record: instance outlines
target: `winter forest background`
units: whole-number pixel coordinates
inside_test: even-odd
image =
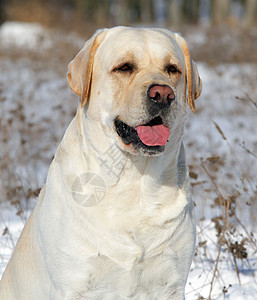
[[[222,299],[241,300],[256,300],[257,294],[257,112],[257,0],[71,0],[0,0],[0,277],[4,271],[21,231],[37,200],[37,196],[45,181],[49,165],[67,127],[76,112],[78,99],[69,89],[65,78],[68,63],[97,28],[119,25],[165,27],[181,33],[187,40],[192,58],[196,61],[203,84],[202,96],[196,101],[196,111],[194,115],[189,109],[184,137],[191,184],[197,219],[197,240],[196,251],[186,289],[186,300]]]
[[[39,22],[45,25],[55,25],[63,22],[72,29],[77,26],[76,21],[81,21],[89,23],[93,26],[107,26],[139,24],[150,24],[154,23],[160,26],[177,26],[186,23],[190,23],[195,24],[201,22],[205,22],[214,24],[227,23],[227,22],[234,23],[241,22],[246,25],[251,25],[256,24],[256,18],[257,14],[256,9],[256,0],[51,0],[0,0],[1,21],[3,22],[6,18],[16,19],[22,21]]]

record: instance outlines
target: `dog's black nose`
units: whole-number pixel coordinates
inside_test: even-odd
[[[169,106],[174,99],[175,99],[175,95],[172,89],[167,85],[151,85],[148,90],[147,95],[149,100],[157,104],[162,107]]]

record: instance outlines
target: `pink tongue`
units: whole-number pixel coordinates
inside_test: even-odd
[[[160,146],[165,145],[167,141],[170,134],[169,128],[162,124],[161,125],[147,126],[138,126],[135,128],[140,139],[145,145],[150,146],[154,146],[158,145]]]

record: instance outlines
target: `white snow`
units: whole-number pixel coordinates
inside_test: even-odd
[[[237,300],[256,299],[257,291],[256,275],[257,271],[256,213],[257,183],[257,136],[256,132],[257,120],[257,108],[249,99],[257,102],[257,70],[256,65],[244,63],[240,64],[222,64],[215,66],[209,66],[205,63],[198,62],[198,69],[203,82],[203,93],[196,103],[196,114],[189,112],[184,138],[190,170],[197,174],[198,178],[191,178],[193,198],[196,204],[197,226],[197,243],[196,252],[186,288],[186,300],[207,299],[210,293],[211,284],[213,280],[211,298],[216,300],[229,299]],[[0,190],[0,277],[4,270],[26,220],[36,202],[35,198],[28,195],[29,188],[34,190],[43,186],[49,165],[57,146],[75,111],[78,99],[70,92],[65,79],[65,68],[60,70],[55,66],[60,64],[54,60],[37,60],[33,57],[21,55],[14,57],[0,55],[0,109],[1,113],[0,126],[0,167],[1,173]],[[38,24],[27,24],[7,22],[0,29],[0,52],[15,48],[18,50],[36,52],[40,47],[42,53],[54,48],[61,38],[78,47],[83,45],[83,41],[74,34],[53,33]],[[235,196],[235,214],[228,218],[229,229],[223,234],[228,241],[241,243],[243,239],[247,239],[244,244],[248,257],[244,259],[237,258],[236,262],[239,272],[239,279],[233,258],[226,244],[219,245],[215,224],[211,219],[222,215],[224,208],[214,201],[219,195],[223,200]],[[220,252],[216,275],[213,279],[219,248]],[[226,138],[225,140],[215,126],[216,122]],[[200,43],[207,37],[195,32],[200,38]],[[211,162],[209,158],[215,156],[220,158]],[[21,204],[14,201],[22,199]]]
[[[32,23],[32,24],[28,23],[10,22],[6,22],[1,26],[0,35],[1,44],[7,48],[14,47],[18,47],[27,50],[32,50],[44,47],[40,50],[44,50],[51,47],[52,43],[47,34],[47,31],[39,24]]]

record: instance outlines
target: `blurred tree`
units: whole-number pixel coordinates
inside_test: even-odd
[[[110,0],[102,0],[100,4],[96,6],[95,17],[94,15],[94,20],[96,23],[97,24],[102,27],[107,25],[109,24],[110,16]]]
[[[202,23],[209,24],[211,19],[210,14],[211,16],[210,8],[211,10],[211,5],[210,0],[200,0],[198,15],[198,22]]]
[[[183,21],[183,14],[182,5],[183,3],[179,0],[168,0],[168,19],[167,21],[168,25],[176,25],[174,26],[180,25]]]
[[[4,21],[5,23],[6,17],[6,1],[4,0],[0,0],[0,23],[1,25]]]
[[[155,21],[157,24],[157,25],[162,27],[165,26],[166,20],[166,4],[165,0],[153,0],[153,12]]]
[[[91,19],[92,18],[93,20],[94,10],[94,6],[96,1],[80,0],[74,0],[75,2],[75,7],[77,11],[78,12],[82,15],[87,17]]]
[[[246,0],[245,7],[244,24],[248,26],[253,25],[251,24],[257,23],[257,0]]]
[[[127,0],[119,0],[117,1],[116,2],[117,10],[116,21],[116,25],[128,25],[129,21],[129,17],[130,11],[131,1]]]
[[[139,5],[140,19],[142,23],[146,24],[150,24],[152,21],[152,1],[150,0],[139,0]]]
[[[212,22],[215,24],[225,23],[227,20],[230,10],[230,4],[231,0],[212,0]]]
[[[200,0],[188,0],[187,3],[187,19],[189,23],[197,23],[197,22],[199,18],[199,14]]]

